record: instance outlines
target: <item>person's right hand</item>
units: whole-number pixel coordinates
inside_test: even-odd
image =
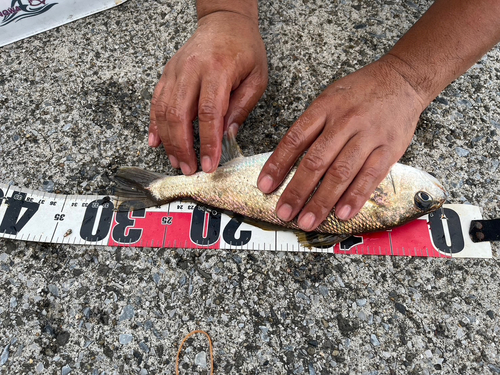
[[[166,65],[161,78],[154,91],[150,114],[149,145],[156,148],[162,142],[173,167],[180,168],[184,174],[189,175],[197,172],[197,161],[193,146],[193,120],[198,116],[200,132],[200,160],[204,172],[214,172],[220,160],[223,131],[229,131],[235,133],[261,97],[267,85],[267,62],[265,49],[258,27],[258,20],[233,12],[220,11],[206,15],[199,20],[197,30],[184,46],[178,51]]]

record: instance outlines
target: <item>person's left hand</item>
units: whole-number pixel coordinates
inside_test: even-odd
[[[294,176],[284,191],[277,205],[277,214],[283,221],[290,221],[300,213],[298,220],[299,227],[306,231],[314,230],[335,207],[336,216],[342,220],[348,220],[356,215],[381,181],[385,178],[393,164],[402,156],[411,141],[419,116],[428,103],[418,94],[414,87],[397,71],[389,58],[383,58],[332,84],[314,101],[289,130],[263,168],[258,180],[258,188],[265,193],[273,192],[282,182],[300,156],[307,150]]]

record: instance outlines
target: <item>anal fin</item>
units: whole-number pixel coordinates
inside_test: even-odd
[[[310,249],[315,248],[329,248],[351,236],[350,234],[333,234],[325,233],[311,232],[293,231],[298,240],[299,244]]]

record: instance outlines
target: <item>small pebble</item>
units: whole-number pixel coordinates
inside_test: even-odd
[[[328,296],[329,292],[328,288],[326,286],[320,285],[319,287],[319,291],[321,295],[325,297]]]
[[[54,182],[52,181],[44,181],[42,185],[42,189],[47,192],[52,193],[54,190]]]
[[[204,369],[207,367],[207,363],[206,361],[207,357],[206,356],[206,352],[202,351],[203,352],[199,352],[195,357],[195,364],[199,366]]]
[[[470,151],[461,147],[456,147],[455,150],[457,154],[461,157],[465,157],[469,155],[470,153]]]
[[[59,295],[58,287],[54,284],[49,284],[48,287],[49,292],[56,297],[60,296]]]
[[[9,352],[10,344],[8,344],[3,350],[1,355],[0,358],[0,366],[3,366],[7,361],[9,357]]]
[[[370,342],[375,346],[379,346],[380,344],[379,340],[375,334],[371,334],[370,338]]]
[[[133,318],[135,314],[134,307],[131,305],[126,305],[123,309],[122,313],[119,318],[119,322],[120,321],[131,319]]]
[[[404,315],[406,314],[406,306],[400,303],[395,303],[395,307],[397,311]]]
[[[146,353],[149,353],[149,347],[144,342],[140,342],[139,344],[139,348]]]
[[[133,336],[129,334],[120,334],[119,336],[119,340],[120,344],[125,345],[129,344],[133,340]]]
[[[38,373],[42,373],[44,369],[44,365],[41,361],[40,364],[39,362],[35,368],[35,371]]]

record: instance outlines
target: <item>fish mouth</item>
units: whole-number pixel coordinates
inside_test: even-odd
[[[442,200],[443,202],[447,200],[449,196],[449,194],[448,192],[441,183],[437,182],[438,183],[434,182],[435,186],[443,193],[443,198]]]
[[[437,198],[432,208],[433,211],[439,209],[447,200],[449,196],[448,192],[441,183],[436,180],[434,183],[435,187],[439,190],[439,193],[441,193]]]

